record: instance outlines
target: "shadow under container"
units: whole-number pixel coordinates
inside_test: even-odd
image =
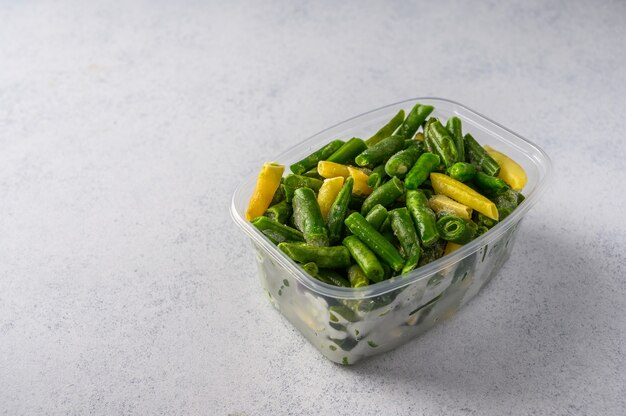
[[[344,288],[327,285],[310,276],[282,252],[245,219],[245,211],[256,182],[256,174],[246,179],[235,191],[231,206],[231,214],[236,224],[251,238],[259,269],[261,283],[272,304],[326,357],[336,363],[353,364],[363,359],[395,348],[427,330],[437,323],[452,316],[479,292],[482,287],[497,273],[510,254],[521,220],[542,194],[551,169],[550,159],[539,147],[511,131],[462,105],[445,99],[427,97],[412,99],[383,107],[352,118],[322,131],[288,150],[272,160],[287,166],[301,159],[336,138],[369,137],[388,121],[401,109],[409,110],[417,103],[433,105],[436,110],[430,115],[445,120],[455,115],[462,120],[464,133],[471,133],[482,146],[487,144],[509,156],[524,168],[529,179],[522,192],[526,198],[512,214],[483,235],[450,254],[404,275],[362,288]]]

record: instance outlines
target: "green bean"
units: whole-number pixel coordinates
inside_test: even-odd
[[[453,165],[446,170],[447,174],[451,177],[461,182],[466,182],[474,178],[476,175],[477,170],[472,164],[464,162],[458,162]]]
[[[394,154],[404,148],[404,137],[393,135],[384,139],[375,145],[366,149],[358,155],[355,159],[356,164],[360,166],[375,166],[384,162]]]
[[[473,238],[477,227],[475,223],[467,221],[455,215],[445,215],[437,220],[437,227],[440,234],[443,239],[449,241],[459,244],[466,244]]]
[[[405,112],[402,108],[392,119],[375,134],[364,142],[370,147],[378,143],[382,140],[392,135],[396,130],[403,122],[405,117]]]
[[[316,263],[314,262],[310,262],[306,263],[301,265],[301,266],[306,272],[312,276],[316,276],[318,273],[319,269]]]
[[[418,237],[410,214],[407,208],[400,208],[390,211],[389,215],[391,226],[402,247],[405,255],[406,261],[402,269],[401,274],[407,273],[414,269],[418,264],[421,250]]]
[[[422,190],[409,190],[406,194],[406,205],[413,219],[423,245],[425,247],[431,246],[438,241],[439,235],[436,224],[436,217],[434,212],[429,208],[427,198]]]
[[[338,272],[330,269],[326,269],[320,268],[316,276],[315,277],[319,280],[325,283],[340,287],[350,287],[350,283]]]
[[[420,154],[424,152],[425,150],[425,145],[423,141],[420,141],[416,139],[406,139],[405,141],[404,150],[405,150],[411,147],[416,147],[419,151],[420,149]]]
[[[378,188],[383,182],[387,176],[385,169],[385,164],[380,164],[374,168],[372,172],[368,178],[368,185],[373,189]]]
[[[398,135],[405,139],[412,139],[419,127],[426,119],[434,109],[434,106],[426,105],[416,104],[411,110],[407,116],[403,123],[398,129]]]
[[[252,220],[251,223],[272,241],[276,244],[289,241],[304,241],[302,233],[295,229],[280,223],[263,215]]]
[[[442,257],[445,251],[446,241],[440,238],[436,243],[429,247],[425,247],[422,251],[418,267],[421,267]]]
[[[369,285],[369,280],[365,273],[358,264],[353,264],[348,270],[348,276],[350,283],[351,287],[356,288],[367,286]]]
[[[344,220],[348,211],[348,206],[350,201],[354,179],[352,177],[348,177],[345,181],[343,186],[329,210],[328,219],[329,241],[334,244],[339,241],[341,237]]]
[[[376,230],[381,230],[382,224],[386,221],[388,217],[388,213],[386,208],[380,204],[377,204],[371,209],[365,218]]]
[[[380,257],[387,264],[396,271],[400,271],[404,265],[404,260],[393,245],[388,241],[366,221],[364,217],[358,213],[352,213],[345,221],[346,225],[351,231],[355,235]]]
[[[510,189],[493,198],[492,200],[496,205],[499,215],[499,220],[501,221],[509,215],[513,211],[517,208],[518,204],[519,198],[520,193]]]
[[[404,192],[404,187],[402,181],[395,177],[373,191],[365,200],[362,206],[361,213],[366,216],[375,205],[380,204],[384,206],[388,206],[401,196]]]
[[[461,121],[458,117],[454,116],[447,120],[446,128],[452,137],[456,146],[458,158],[459,161],[465,161],[465,153],[463,136],[462,131],[462,125]]]
[[[366,275],[368,279],[374,282],[378,282],[383,281],[384,271],[374,252],[356,236],[352,235],[347,237],[343,240],[343,244],[350,252],[350,253]]]
[[[491,176],[497,176],[500,170],[500,166],[472,136],[469,133],[464,136],[464,141],[466,152],[470,162],[478,167],[485,173]]]
[[[292,209],[290,204],[289,204],[284,200],[269,207],[266,211],[265,216],[274,220],[282,224],[286,224],[292,214]]]
[[[283,189],[283,193],[286,201],[290,204],[292,202],[294,193],[296,188],[289,186],[288,186],[283,183],[280,187]]]
[[[325,160],[337,150],[344,144],[344,140],[333,140],[333,141],[301,160],[291,165],[290,168],[291,171],[296,174],[302,174],[312,168],[316,167],[319,161]]]
[[[423,182],[427,180],[431,172],[435,170],[440,165],[440,159],[438,155],[429,152],[425,152],[418,158],[414,165],[407,174],[405,178],[405,187],[412,190],[417,189]]]
[[[398,152],[391,157],[385,164],[385,172],[391,177],[397,177],[401,179],[405,177],[408,172],[414,165],[422,153],[425,153],[417,146],[411,146],[406,149]]]
[[[288,192],[288,188],[290,188],[294,191],[299,188],[306,187],[311,189],[316,192],[319,190],[323,183],[323,181],[318,179],[304,176],[303,175],[289,174],[284,179],[285,191]]]
[[[473,221],[479,226],[484,226],[489,229],[490,229],[498,223],[498,221],[488,217],[474,210],[472,217]]]
[[[278,244],[278,248],[295,261],[302,263],[307,263],[312,262],[316,263],[319,268],[338,268],[349,267],[351,263],[349,250],[343,246],[321,247],[317,246],[313,246],[307,243],[297,242],[285,242]]]
[[[440,122],[438,119],[430,119],[427,132],[426,137],[430,142],[432,147],[441,158],[445,166],[449,167],[458,161],[458,154],[454,140],[444,126]]]
[[[343,164],[352,164],[354,158],[366,149],[367,149],[367,146],[363,140],[355,137],[349,140],[335,152],[325,160],[336,163]]]
[[[489,231],[489,228],[483,225],[478,225],[477,228],[474,238],[477,238],[488,231]]]
[[[477,172],[475,178],[475,182],[478,188],[483,195],[490,196],[494,196],[505,192],[511,188],[500,178],[488,175],[482,172]]]
[[[329,246],[329,241],[328,232],[314,192],[309,188],[297,188],[294,194],[293,203],[294,221],[298,229],[302,231],[305,241],[310,244],[316,246]]]
[[[322,180],[326,179],[322,177],[318,172],[317,167],[316,167],[302,174],[302,176],[324,181]]]
[[[280,184],[274,194],[271,203],[270,201],[270,206],[276,205],[280,202],[285,200],[285,195],[283,183],[284,183],[284,178],[281,178],[280,183]]]

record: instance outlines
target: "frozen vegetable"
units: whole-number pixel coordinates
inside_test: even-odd
[[[291,173],[281,179],[284,168],[276,163],[265,163],[247,211],[247,218],[284,253],[302,266],[306,272],[321,282],[336,286],[358,288],[377,283],[395,276],[401,276],[451,253],[488,231],[513,212],[525,197],[519,192],[528,180],[523,169],[509,157],[487,146],[483,147],[468,133],[463,133],[460,117],[450,117],[445,124],[436,117],[429,117],[434,109],[430,106],[416,104],[405,118],[403,110],[366,141],[356,137],[347,140],[337,139],[290,166]]]

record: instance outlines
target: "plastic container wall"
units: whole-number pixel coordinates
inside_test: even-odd
[[[466,303],[496,274],[511,252],[517,229],[524,215],[536,202],[543,191],[551,169],[550,160],[540,148],[516,134],[460,104],[442,99],[425,97],[408,100],[365,113],[329,128],[300,143],[272,160],[287,166],[309,154],[333,139],[355,137],[368,138],[404,107],[407,112],[415,103],[430,104],[436,108],[432,115],[443,120],[455,115],[462,120],[464,133],[470,132],[481,145],[488,144],[517,161],[525,169],[529,180],[523,191],[526,199],[513,213],[487,233],[450,254],[411,272],[367,287],[355,289],[330,286],[316,280],[301,269],[245,219],[245,210],[256,181],[256,173],[240,184],[233,197],[231,211],[234,221],[251,237],[258,264],[262,285],[272,304],[326,357],[337,363],[353,364],[364,358],[390,350],[422,333],[437,323],[452,316]]]

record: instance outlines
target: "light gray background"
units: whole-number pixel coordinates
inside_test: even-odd
[[[626,404],[626,294],[625,147],[626,69],[626,2],[466,2],[166,2],[0,2],[0,7],[0,412],[8,415],[57,414],[173,414],[252,415],[297,414],[624,415]],[[229,219],[229,200],[239,180],[257,171],[262,162],[327,126],[388,103],[425,94],[458,100],[541,145],[554,159],[554,175],[550,190],[523,222],[511,259],[485,290],[458,315],[399,349],[351,368],[334,365],[321,356],[269,305],[261,291],[250,243]]]

